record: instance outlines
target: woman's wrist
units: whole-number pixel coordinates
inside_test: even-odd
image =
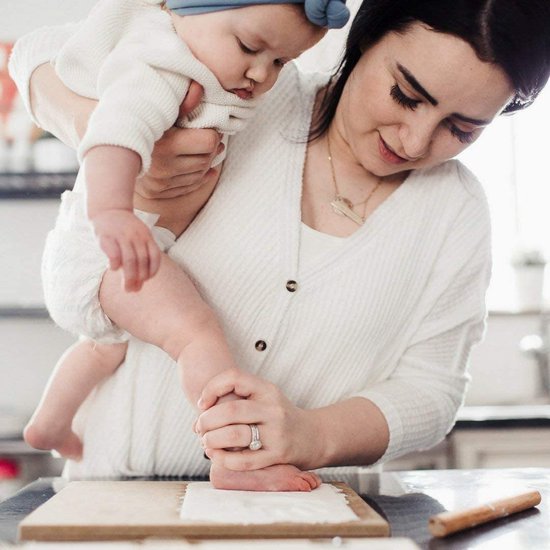
[[[361,397],[356,397],[328,406],[306,411],[308,417],[306,421],[310,435],[308,436],[309,446],[307,458],[302,466],[308,469],[333,466],[364,465],[373,464],[383,456],[389,443],[389,428],[384,416],[378,407],[371,401]]]

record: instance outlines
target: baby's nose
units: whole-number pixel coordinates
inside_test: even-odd
[[[257,83],[262,83],[266,81],[269,75],[269,71],[266,64],[259,63],[249,68],[245,75],[249,79]]]

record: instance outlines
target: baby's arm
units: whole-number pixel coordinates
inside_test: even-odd
[[[180,105],[189,87],[189,78],[171,67],[168,59],[181,53],[178,47],[182,45],[176,36],[162,28],[158,29],[160,42],[158,46],[150,38],[143,40],[143,32],[148,30],[147,23],[141,24],[137,15],[130,29],[121,37],[112,51],[103,59],[97,75],[97,89],[99,103],[90,118],[88,126],[79,147],[79,157],[83,160],[87,193],[87,211],[102,249],[109,259],[112,270],[122,267],[124,274],[124,285],[127,291],[138,291],[144,282],[155,274],[158,267],[160,252],[147,226],[133,214],[133,200],[136,178],[149,168],[154,144],[176,121]],[[66,45],[56,60],[56,71],[70,81],[75,78],[72,63],[76,54],[83,46],[76,35]],[[95,42],[88,36],[88,41],[93,48]],[[147,14],[152,18],[156,9]]]
[[[109,259],[111,269],[116,270],[122,267],[124,274],[124,286],[127,291],[139,291],[144,281],[154,276],[158,269],[160,258],[160,251],[148,227],[133,214],[134,185],[140,170],[141,159],[134,151],[121,147],[102,145],[89,150],[85,158],[85,171],[87,191],[87,213],[103,251]]]
[[[219,175],[218,170],[209,168],[213,158],[220,153],[220,135],[214,129],[185,129],[172,127],[156,142],[152,155],[153,162],[150,171],[137,180],[136,191],[140,201],[138,208],[160,214],[161,218],[165,216],[169,219],[177,218],[179,207],[173,208],[173,202],[165,199],[181,198],[205,186],[213,189]],[[11,74],[15,78],[19,77],[17,84],[22,94],[29,90],[29,113],[38,121],[39,125],[73,148],[77,148],[86,130],[89,119],[97,105],[97,101],[82,97],[68,89],[59,78],[50,62],[37,66],[21,68],[20,74]],[[180,108],[178,119],[182,118],[195,109],[202,99],[202,88],[194,81]],[[16,45],[16,50],[19,54],[18,58],[25,56],[25,52],[19,53],[25,46],[24,42]]]

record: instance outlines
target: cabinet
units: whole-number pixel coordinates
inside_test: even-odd
[[[550,467],[550,428],[541,428],[476,429],[470,430],[458,430],[453,432],[449,440],[451,461],[454,468],[468,469],[481,468],[536,467]]]
[[[3,413],[15,416],[28,417],[37,403],[50,372],[62,352],[74,341],[73,337],[55,326],[49,318],[43,302],[40,273],[42,251],[47,233],[54,225],[58,210],[60,193],[71,186],[76,174],[0,174],[0,253],[2,268],[0,272],[0,381],[0,417]]]

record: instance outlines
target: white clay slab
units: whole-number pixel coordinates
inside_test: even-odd
[[[360,520],[348,505],[345,493],[334,485],[325,483],[315,490],[310,492],[265,492],[217,490],[208,482],[196,482],[188,484],[180,513],[181,520],[187,523],[197,522],[247,525],[256,524],[270,524],[283,522],[298,523],[343,523]]]

